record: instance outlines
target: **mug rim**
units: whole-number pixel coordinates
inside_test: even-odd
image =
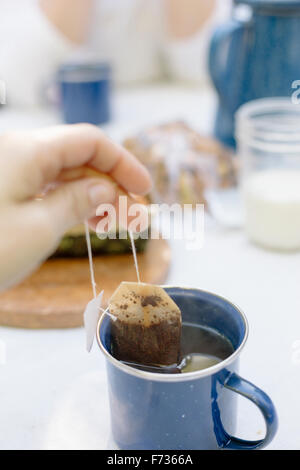
[[[59,68],[56,73],[56,81],[61,84],[63,83],[65,84],[84,83],[92,81],[102,81],[111,79],[112,73],[112,68],[110,64],[106,62],[92,62],[86,61],[88,62],[73,61],[75,62],[67,62],[62,64]]]
[[[170,285],[161,285],[162,289],[178,289],[184,291],[196,291],[211,295],[224,301],[231,305],[239,314],[243,321],[245,329],[243,340],[237,349],[227,358],[215,365],[198,371],[189,372],[182,374],[165,374],[149,372],[126,365],[112,356],[106,349],[102,343],[100,336],[100,329],[105,317],[105,313],[102,314],[97,323],[96,335],[98,346],[106,358],[113,365],[124,372],[141,379],[163,382],[184,382],[213,375],[228,366],[237,358],[244,347],[249,335],[249,326],[248,321],[243,311],[237,305],[221,295],[213,293],[209,291],[197,288],[189,287],[182,287]]]

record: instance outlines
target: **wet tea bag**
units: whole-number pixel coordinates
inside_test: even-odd
[[[142,364],[169,365],[178,363],[180,352],[181,324],[181,311],[164,289],[158,286],[137,282],[122,282],[112,296],[109,303],[109,311],[116,320],[111,322],[112,354],[119,360]]]

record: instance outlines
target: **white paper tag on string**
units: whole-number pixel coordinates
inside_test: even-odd
[[[90,352],[92,348],[93,343],[99,318],[100,312],[103,311],[102,306],[102,300],[104,291],[102,290],[100,294],[96,297],[91,300],[87,305],[84,312],[84,324],[86,332],[86,347],[88,352]]]

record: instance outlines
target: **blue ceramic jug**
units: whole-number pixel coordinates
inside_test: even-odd
[[[292,82],[300,79],[300,58],[299,54],[300,36],[300,0],[234,0],[234,6],[232,19],[217,28],[212,37],[209,56],[209,67],[211,77],[219,97],[219,105],[216,118],[214,134],[221,142],[231,147],[235,147],[234,131],[234,114],[239,107],[246,102],[259,98],[279,96],[292,96]],[[242,4],[247,5],[250,10],[249,18],[242,20],[235,14]]]

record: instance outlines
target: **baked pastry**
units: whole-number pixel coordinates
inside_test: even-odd
[[[51,257],[66,257],[70,258],[83,257],[87,257],[88,255],[86,240],[85,229],[84,225],[79,225],[67,232],[62,239],[57,249]],[[90,237],[93,256],[105,254],[119,254],[131,252],[131,241],[127,232],[127,238],[121,239],[118,238],[118,232],[116,239],[109,239],[108,237],[104,239],[100,239],[95,232],[90,231]],[[142,252],[146,247],[147,239],[139,238],[135,240],[135,247],[137,252]]]
[[[124,145],[130,151],[148,168],[154,181],[153,190],[150,196],[152,202],[159,203],[165,202],[171,204],[177,202],[185,204],[205,203],[205,188],[223,188],[230,187],[236,184],[236,171],[234,158],[222,145],[212,138],[202,136],[183,122],[173,122],[166,124],[154,126],[142,131],[136,136],[125,140]]]

